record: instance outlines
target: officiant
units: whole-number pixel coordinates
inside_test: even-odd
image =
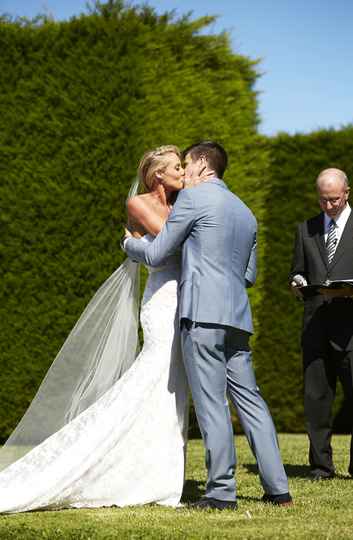
[[[333,419],[332,411],[337,380],[342,384],[345,400],[353,402],[353,290],[346,287],[341,289],[319,289],[317,293],[304,299],[304,316],[302,336],[302,344],[304,379],[304,406],[307,428],[310,444],[309,451],[310,475],[313,480],[326,480],[335,476],[331,442]],[[295,242],[293,260],[290,276],[290,282],[293,292],[300,296],[300,287],[312,284],[324,283],[333,280],[353,280],[353,213],[348,202],[349,192],[349,183],[346,175],[342,170],[331,168],[322,171],[317,178],[316,183],[321,213],[298,226]],[[351,438],[349,473],[353,477],[353,444]],[[353,410],[351,410],[350,426],[353,427]]]

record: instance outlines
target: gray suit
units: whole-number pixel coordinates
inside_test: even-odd
[[[269,411],[259,392],[252,367],[248,338],[253,330],[251,312],[246,289],[256,281],[256,219],[244,203],[230,191],[222,180],[214,178],[193,188],[181,191],[168,220],[160,233],[152,243],[148,244],[130,238],[125,245],[125,250],[132,259],[143,262],[150,266],[159,266],[182,245],[182,270],[180,283],[179,314],[181,322],[181,336],[184,361],[200,428],[206,448],[206,462],[208,473],[206,496],[229,501],[235,500],[235,487],[234,472],[236,462],[230,414],[226,396],[227,392],[237,410],[243,428],[258,462],[260,476],[265,492],[274,495],[288,492],[288,483],[280,457],[275,430]]]

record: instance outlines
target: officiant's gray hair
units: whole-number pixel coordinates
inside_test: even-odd
[[[178,147],[174,145],[164,145],[153,150],[146,152],[139,163],[138,172],[139,181],[146,191],[152,191],[155,178],[155,174],[158,172],[163,172],[166,168],[168,166],[169,160],[168,154],[176,154],[181,160],[181,153]]]
[[[316,180],[317,189],[318,188],[319,188],[322,182],[326,179],[340,179],[343,183],[345,189],[349,189],[349,183],[348,178],[345,172],[344,171],[337,168],[327,168],[320,172]]]

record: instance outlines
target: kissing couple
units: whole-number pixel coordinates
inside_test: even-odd
[[[144,192],[128,198],[128,224],[122,244],[129,257],[101,287],[88,305],[55,360],[28,410],[0,453],[6,465],[0,474],[0,512],[19,512],[42,508],[121,506],[151,503],[179,506],[184,481],[189,385],[205,448],[208,477],[204,498],[188,506],[196,509],[236,509],[235,448],[227,395],[234,404],[247,439],[256,459],[264,493],[262,501],[278,505],[288,505],[292,502],[271,415],[257,387],[251,360],[249,338],[254,330],[246,288],[254,284],[256,275],[256,219],[246,205],[228,189],[222,178],[227,165],[227,154],[221,145],[210,140],[191,145],[181,154],[176,146],[164,146],[144,154],[139,166],[139,180]],[[136,355],[136,321],[137,267],[140,262],[147,266],[149,273],[143,296],[140,316],[144,338],[142,351]]]

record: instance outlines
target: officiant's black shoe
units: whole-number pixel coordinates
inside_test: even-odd
[[[336,476],[334,472],[329,472],[319,469],[314,469],[310,471],[309,475],[309,479],[313,481],[317,481],[328,480],[332,479]]]
[[[212,509],[221,510],[229,509],[233,510],[237,510],[237,501],[230,501],[220,500],[208,497],[204,497],[198,501],[189,504],[188,507],[189,509],[204,510]]]
[[[294,503],[293,502],[291,495],[287,491],[287,493],[275,495],[267,494],[265,493],[262,498],[262,502],[269,504],[271,504],[277,506],[290,506]]]

